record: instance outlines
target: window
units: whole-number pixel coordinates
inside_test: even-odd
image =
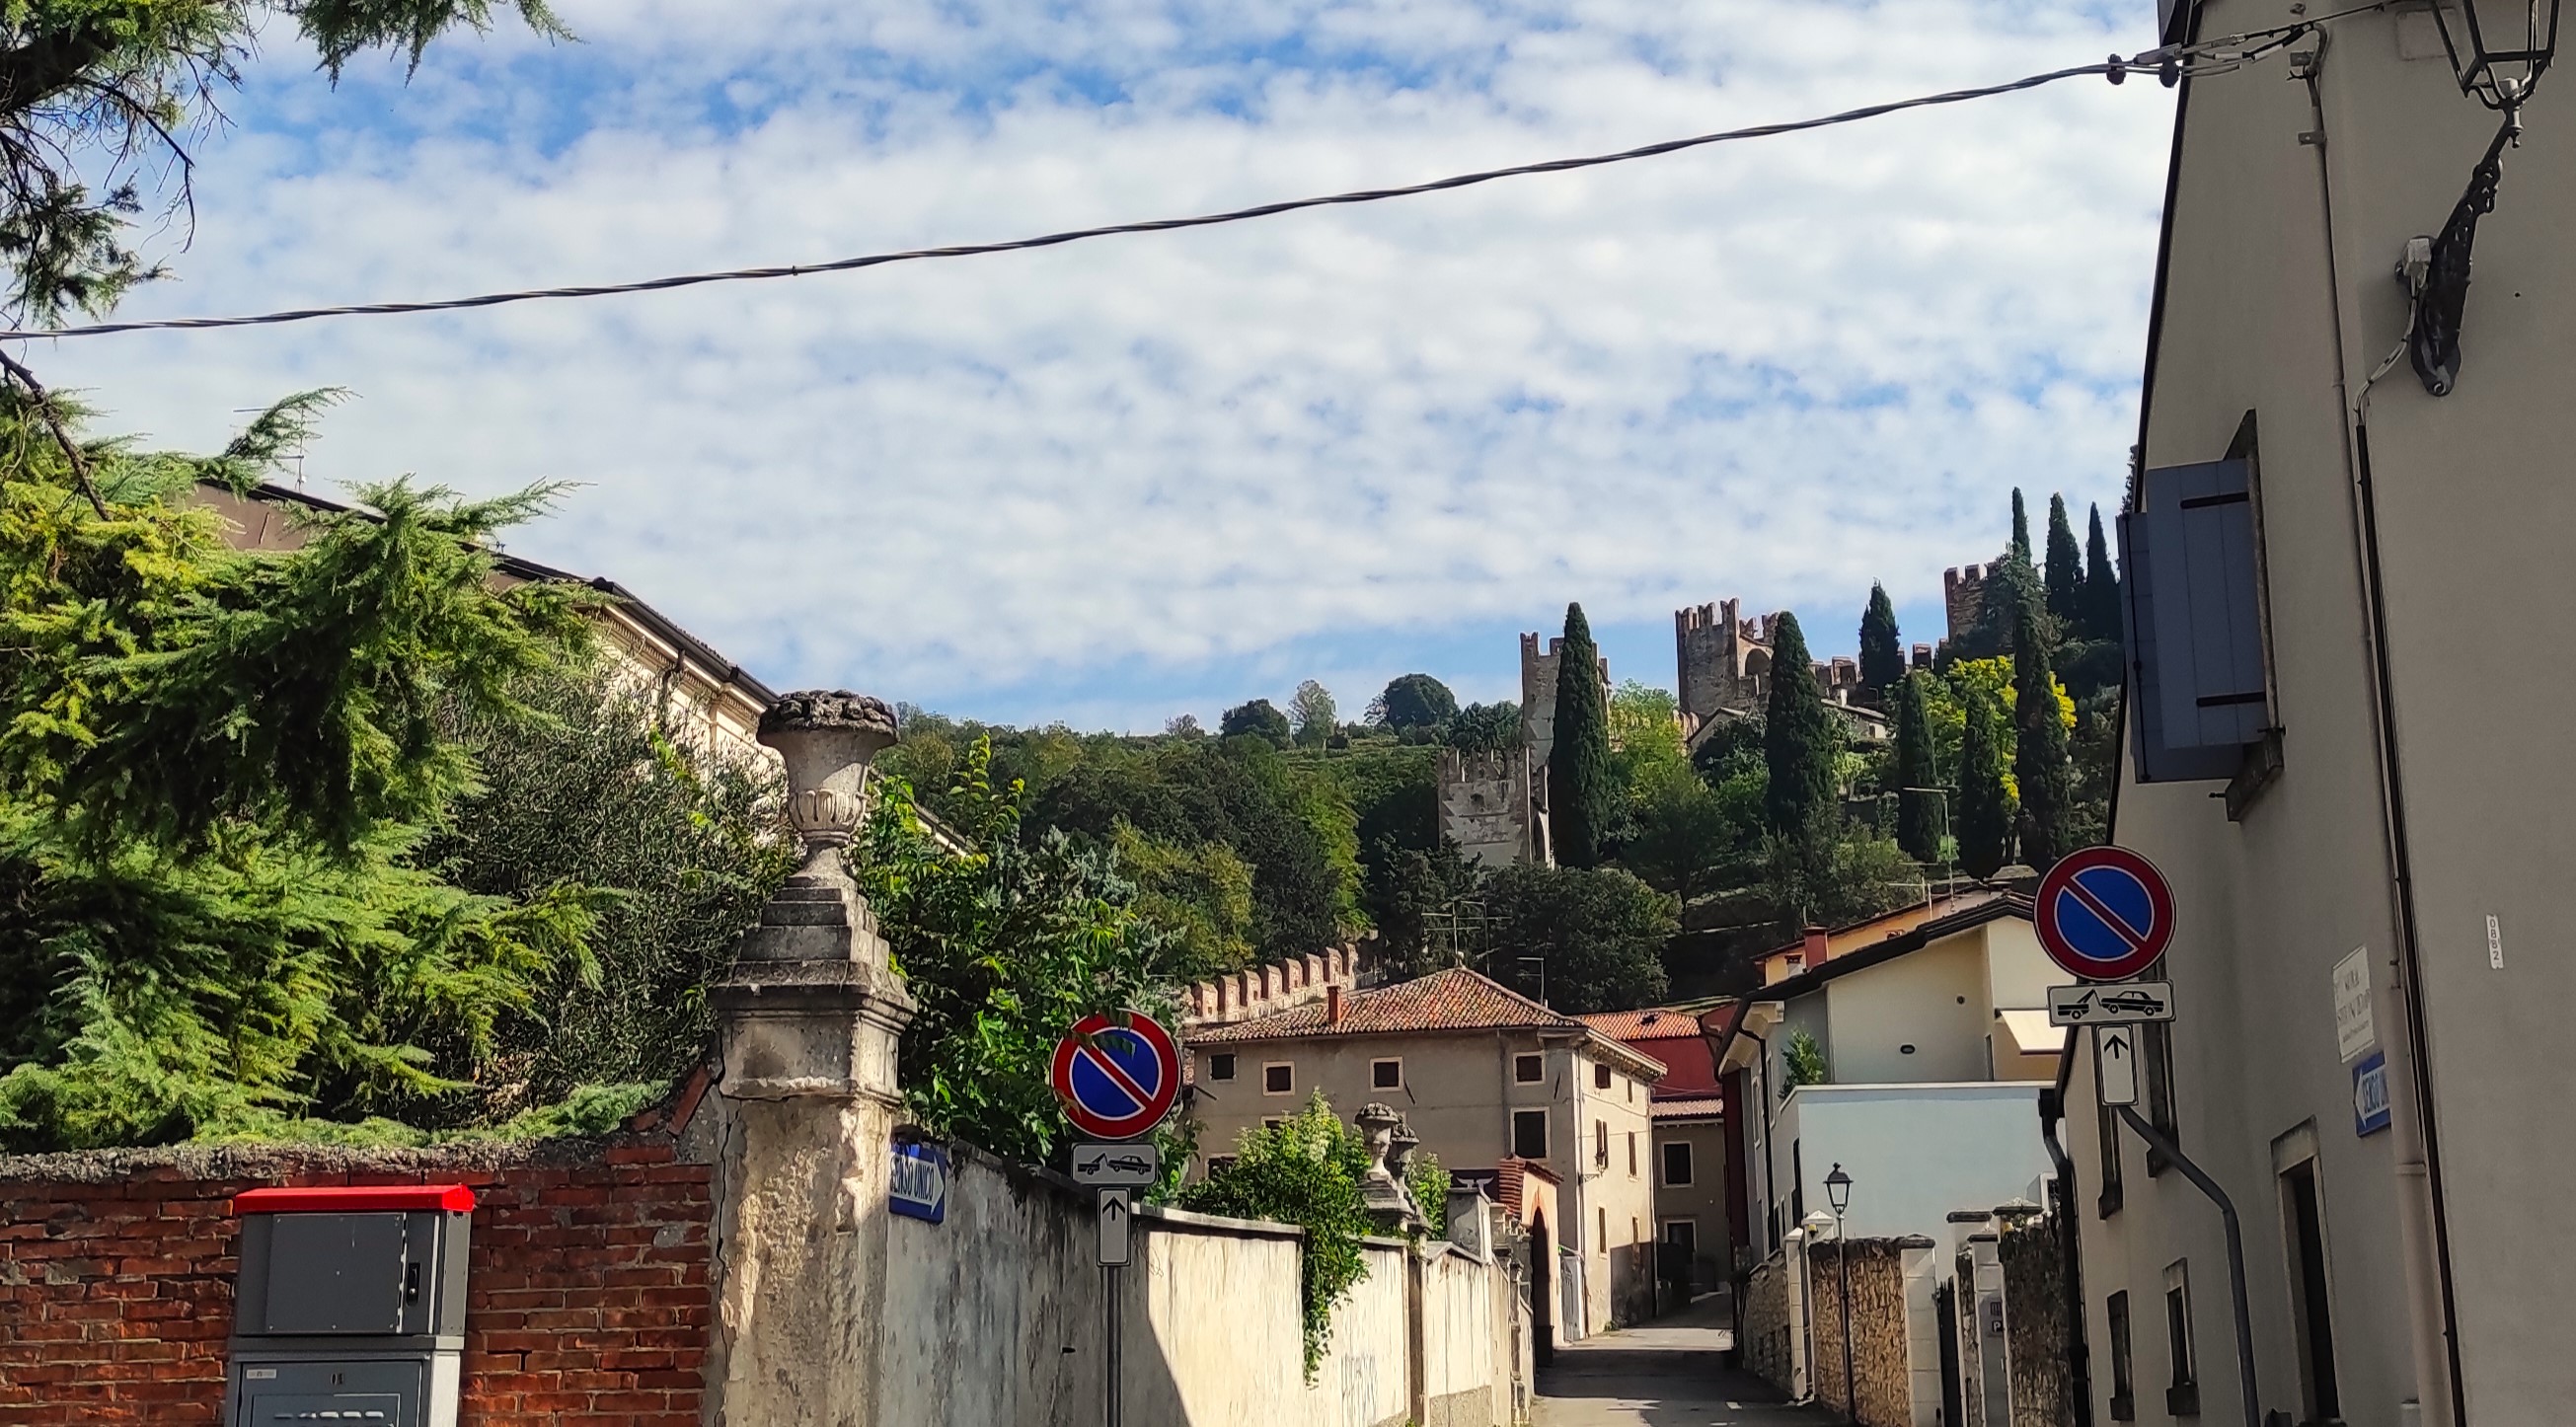
[[[1372,1087],[1376,1089],[1392,1089],[1401,1088],[1403,1084],[1402,1059],[1378,1059],[1371,1062],[1371,1073]]]
[[[1264,1095],[1286,1095],[1294,1092],[1294,1069],[1291,1063],[1265,1063],[1263,1069]]]
[[[1785,959],[1784,965],[1787,976],[1794,976],[1800,973],[1804,968],[1803,954],[1790,954]]]
[[[2251,414],[2228,460],[2148,470],[2139,487],[2139,509],[2118,519],[2127,640],[2137,677],[2131,715],[2138,782],[2230,779],[2240,772],[2249,746],[2263,743],[2273,720],[2263,625],[2261,555],[2254,503]]]
[[[1608,1248],[1606,1208],[1597,1210],[1597,1231],[1595,1251],[1606,1254]]]
[[[1526,1053],[1515,1055],[1513,1061],[1514,1082],[1524,1084],[1537,1083],[1543,1080],[1544,1076],[1542,1055]]]
[[[2121,1150],[2122,1123],[2115,1107],[2101,1106],[2098,1110],[2098,1125],[2101,1189],[2097,1205],[2099,1217],[2107,1218],[2119,1211],[2124,1202]]]
[[[1274,1130],[1286,1125],[1289,1120],[1285,1117],[1263,1117],[1262,1124],[1264,1128]]]
[[[1627,1101],[1632,1104],[1635,1102],[1637,1083],[1632,1078],[1625,1083]]]
[[[1669,1187],[1690,1186],[1693,1182],[1692,1146],[1688,1141],[1669,1141],[1661,1146],[1664,1184]]]
[[[2166,1397],[2166,1412],[2176,1416],[2195,1416],[2199,1411],[2187,1260],[2178,1260],[2167,1266],[2163,1275],[2171,1380]]]
[[[1608,1131],[1605,1121],[1595,1120],[1595,1161],[1597,1166],[1606,1168],[1610,1160]]]
[[[1633,1179],[1638,1173],[1638,1133],[1630,1130],[1627,1134],[1628,1175]]]
[[[2117,1421],[2135,1421],[2129,1301],[2125,1290],[2110,1294],[2106,1305],[2111,1375],[2110,1417]]]
[[[2170,1023],[2151,1023],[2144,1027],[2140,1040],[2146,1081],[2145,1089],[2149,1122],[2178,1147],[2181,1140],[2176,1113],[2173,1073],[2173,1058]],[[2147,1160],[2151,1176],[2161,1173],[2170,1163],[2161,1152],[2151,1151]]]
[[[2341,1418],[2316,1162],[2312,1157],[2288,1168],[2280,1175],[2286,1238],[2292,1257],[2293,1326],[2297,1342],[2304,1421],[2325,1422]]]
[[[1512,1117],[1512,1151],[1515,1156],[1527,1159],[1545,1159],[1549,1157],[1549,1138],[1548,1113],[1545,1109],[1515,1110]]]
[[[1231,1155],[1209,1156],[1207,1163],[1207,1172],[1212,1177],[1230,1169],[1236,1162],[1236,1157]]]
[[[1237,1056],[1232,1053],[1217,1053],[1209,1055],[1206,1062],[1208,1077],[1211,1081],[1230,1081],[1236,1078]]]
[[[1607,1090],[1612,1087],[1613,1073],[1611,1067],[1604,1063],[1596,1063],[1593,1068],[1594,1074],[1594,1089]]]

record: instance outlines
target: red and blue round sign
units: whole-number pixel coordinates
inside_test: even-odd
[[[1055,1047],[1050,1081],[1072,1124],[1083,1134],[1102,1141],[1135,1138],[1150,1132],[1170,1111],[1178,1096],[1181,1077],[1178,1051],[1168,1032],[1152,1018],[1131,1011],[1083,1017]]]
[[[2124,848],[2105,846],[2080,850],[2062,858],[2043,876],[2034,901],[2034,929],[2046,952],[2057,965],[2078,978],[2095,981],[2125,980],[2145,971],[2163,954],[2174,932],[2175,912],[2171,891],[2162,874],[2144,858]]]

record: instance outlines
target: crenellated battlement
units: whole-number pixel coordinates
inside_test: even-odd
[[[1363,942],[1256,967],[1191,985],[1184,994],[1181,1025],[1185,1029],[1259,1018],[1322,1000],[1329,985],[1358,989],[1366,962]]]

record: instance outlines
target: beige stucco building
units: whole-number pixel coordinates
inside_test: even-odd
[[[1327,983],[1321,996],[1280,1012],[1190,1029],[1184,1036],[1191,1062],[1189,1113],[1199,1126],[1198,1176],[1227,1155],[1243,1131],[1296,1112],[1318,1093],[1344,1118],[1370,1102],[1383,1102],[1404,1115],[1421,1148],[1453,1172],[1492,1172],[1507,1156],[1526,1160],[1557,1178],[1554,1201],[1524,1211],[1558,1259],[1546,1303],[1532,1306],[1566,1340],[1651,1316],[1655,1208],[1650,1091],[1665,1067],[1583,1024],[1461,967],[1368,991]]]
[[[1712,1001],[1585,1015],[1586,1024],[1667,1067],[1650,1093],[1655,1215],[1659,1278],[1674,1279],[1686,1263],[1690,1289],[1703,1292],[1726,1282],[1731,1268],[1728,1179],[1737,1169],[1726,1156],[1725,1119],[1709,1041],[1699,1018],[1721,1002]]]
[[[2565,722],[2568,661],[2548,655],[2576,625],[2575,531],[2576,351],[2576,112],[2557,72],[2543,80],[2518,147],[2454,68],[2462,11],[2402,2],[2329,19],[2259,64],[2185,81],[2176,127],[2133,500],[2148,525],[2145,557],[2127,552],[2134,673],[2112,837],[2156,861],[2175,887],[2177,932],[2162,965],[2178,1004],[2168,1041],[2150,1038],[2144,1113],[2217,1181],[2241,1215],[2259,1409],[2356,1427],[2565,1422],[2576,1399],[2576,1339],[2565,1306],[2576,1249],[2576,1138],[2568,1135],[2567,1011],[2576,1001],[2563,898],[2575,860],[2576,763],[2553,755]],[[2084,1324],[2096,1421],[2234,1421],[2241,1413],[2225,1239],[2211,1203],[2099,1111],[2091,1050],[2070,1057],[2064,1132],[2080,1179]],[[2289,24],[2306,12],[2285,0],[2170,6],[2174,39],[2215,38]],[[2233,687],[2202,688],[2167,643],[2178,629],[2233,677]],[[2479,5],[2491,42],[2558,6]],[[2194,706],[2244,711],[2244,725],[2214,737]],[[2480,198],[2471,173],[2492,150],[2501,176]],[[2455,311],[2457,349],[2443,354],[2439,326]]]

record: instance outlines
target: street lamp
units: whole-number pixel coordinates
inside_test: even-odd
[[[1853,1180],[1836,1161],[1825,1180],[1828,1199],[1834,1212],[1837,1259],[1840,1281],[1841,1339],[1846,1383],[1845,1406],[1847,1415],[1853,1423],[1858,1421],[1854,1381],[1848,1265],[1848,1240],[1844,1230],[1844,1216],[1848,1206]]]
[[[2460,0],[2431,7],[2454,71],[2464,92],[2475,94],[2490,109],[2511,110],[2520,105],[2553,58],[2559,19],[2560,0]]]

